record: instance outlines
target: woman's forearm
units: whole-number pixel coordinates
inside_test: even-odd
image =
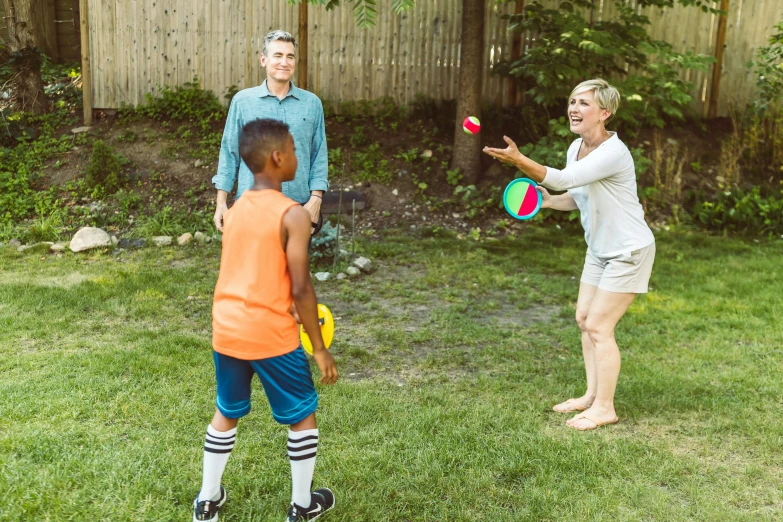
[[[566,211],[577,210],[577,206],[575,201],[571,195],[567,193],[560,195],[551,196],[551,201],[550,208],[561,211]]]
[[[541,183],[546,176],[547,172],[546,167],[519,153],[519,157],[516,162],[516,166],[523,172],[536,182]]]

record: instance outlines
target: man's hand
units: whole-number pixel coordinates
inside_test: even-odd
[[[322,201],[321,197],[311,195],[311,196],[307,203],[305,203],[304,208],[307,210],[311,217],[311,223],[317,223],[319,219],[320,215],[320,209]],[[311,227],[311,233],[314,227],[315,226]]]
[[[225,202],[221,203],[217,203],[215,213],[213,219],[213,221],[218,231],[223,232],[223,216],[228,209],[228,205]]]
[[[338,373],[333,356],[329,351],[324,348],[318,349],[313,348],[313,356],[322,376],[319,382],[323,384],[334,384],[338,378]]]

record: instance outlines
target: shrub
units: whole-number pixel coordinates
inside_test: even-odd
[[[84,174],[89,187],[99,195],[112,194],[122,187],[124,183],[122,168],[125,161],[119,156],[114,153],[112,149],[101,140],[96,140],[93,144],[92,154]]]
[[[696,214],[700,222],[709,228],[725,231],[748,233],[754,235],[766,235],[775,236],[783,234],[783,191],[776,195],[763,196],[759,187],[753,187],[749,192],[741,189],[729,190],[718,193],[714,200],[702,202],[696,209]]]

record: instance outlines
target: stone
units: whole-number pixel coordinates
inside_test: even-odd
[[[360,274],[361,272],[357,267],[351,266],[346,269],[346,273],[350,276],[356,276]]]
[[[146,239],[121,239],[117,246],[120,248],[126,248],[124,249],[133,248],[142,248],[146,246]]]
[[[156,236],[151,238],[152,243],[157,246],[159,247],[171,245],[173,238],[170,236]]]
[[[353,261],[353,265],[359,269],[364,272],[370,272],[372,264],[370,260],[364,257],[359,257]]]
[[[194,238],[198,243],[203,244],[209,241],[209,239],[207,235],[202,232],[198,231],[194,234]]]
[[[11,239],[8,244],[8,246],[12,248],[16,248],[22,245],[21,241],[17,239]]]
[[[398,196],[399,194],[399,193],[398,189],[395,188],[392,192],[392,193],[394,196]]]
[[[341,272],[337,274],[336,279],[341,280],[346,279],[348,276],[344,273]]]
[[[316,272],[315,277],[318,281],[323,282],[329,280],[331,277],[331,273],[327,272]]]
[[[71,129],[72,134],[79,134],[88,132],[93,129],[92,128],[91,126],[81,126],[83,127],[79,127]]]
[[[421,157],[426,158],[431,158],[433,155],[432,151],[429,149],[425,150],[424,151],[421,155]]]
[[[114,235],[112,235],[110,239],[111,239],[111,244],[116,246],[116,244],[117,246],[119,241],[118,238]]]
[[[197,159],[194,163],[194,167],[198,168],[199,167],[202,165],[202,161],[201,159]]]
[[[177,242],[179,246],[184,246],[190,243],[193,239],[193,235],[189,233],[185,233],[183,234],[177,238]]]
[[[56,243],[52,245],[51,245],[49,249],[52,252],[57,253],[62,252],[66,249],[66,244],[64,243]]]
[[[111,246],[111,238],[107,232],[99,228],[91,227],[84,227],[77,231],[71,240],[69,246],[72,252],[80,252],[92,249]]]

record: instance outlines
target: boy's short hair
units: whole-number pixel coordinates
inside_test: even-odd
[[[239,152],[240,156],[252,173],[256,174],[264,170],[267,160],[275,150],[283,150],[290,136],[289,126],[282,121],[271,119],[256,119],[244,125],[239,133]]]
[[[621,97],[617,89],[601,78],[597,78],[585,81],[576,86],[569,97],[569,102],[574,96],[583,92],[593,90],[594,92],[594,99],[600,108],[607,110],[614,116],[619,107]]]
[[[273,30],[267,34],[264,38],[263,45],[262,54],[267,55],[267,48],[269,43],[273,41],[279,41],[288,42],[293,44],[295,49],[298,47],[296,40],[291,33],[281,30]]]

